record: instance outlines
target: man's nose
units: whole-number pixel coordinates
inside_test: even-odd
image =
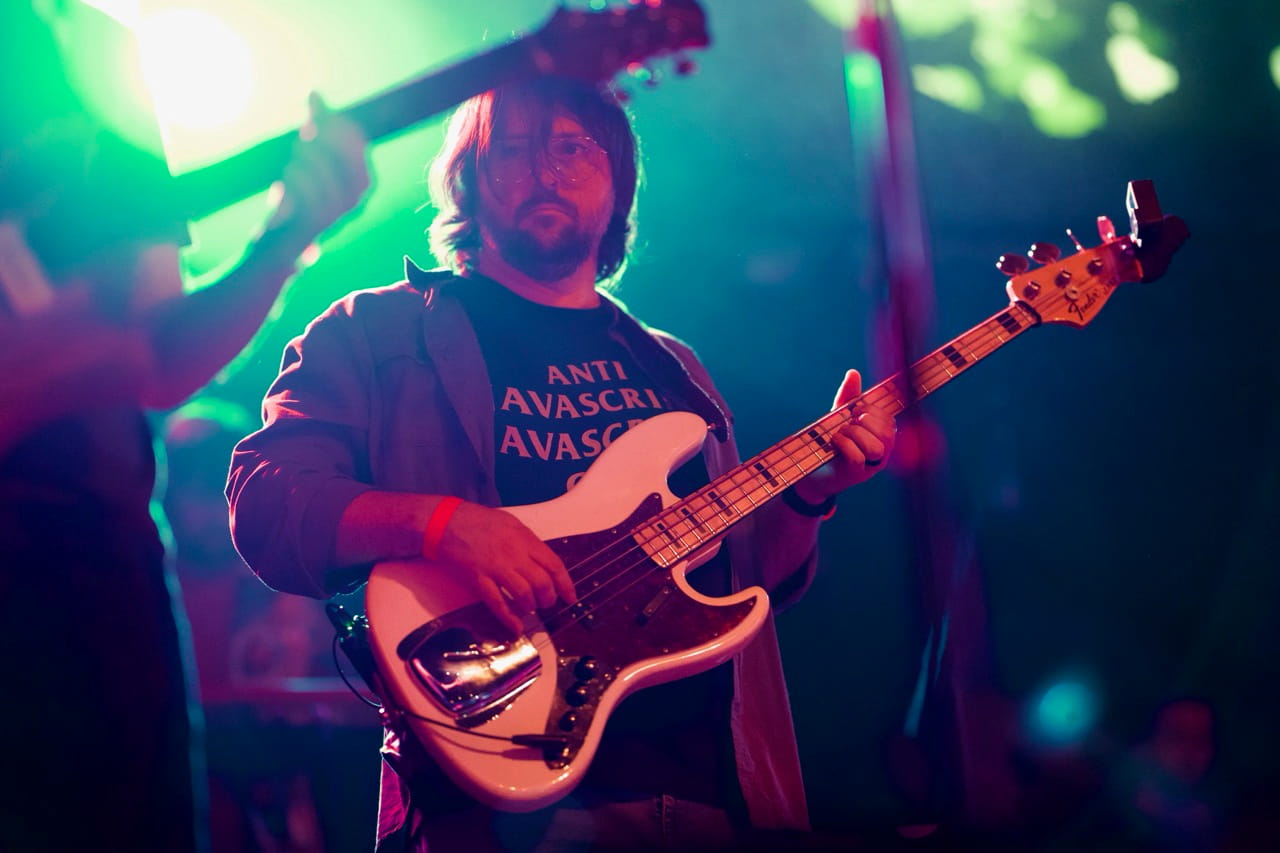
[[[558,187],[559,175],[552,164],[550,157],[545,151],[535,150],[532,154],[533,175],[537,181],[545,187],[551,188]]]

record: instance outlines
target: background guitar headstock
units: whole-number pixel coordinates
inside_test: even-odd
[[[594,82],[606,81],[621,71],[655,57],[707,46],[710,42],[704,12],[695,0],[641,0],[596,12],[560,7],[543,27],[530,37],[535,62],[541,72],[574,77]],[[690,66],[684,62],[677,62],[677,73],[684,73]]]
[[[1189,236],[1187,226],[1179,217],[1163,215],[1151,180],[1129,182],[1126,202],[1132,229],[1129,235],[1117,236],[1111,220],[1103,215],[1098,218],[1099,235],[1103,242],[1094,248],[1085,248],[1076,242],[1077,252],[1060,260],[1060,250],[1053,244],[1035,243],[1027,255],[1042,266],[1031,269],[1027,259],[1019,255],[1003,255],[996,266],[1011,277],[1006,289],[1012,301],[1027,305],[1043,322],[1083,327],[1093,319],[1119,284],[1136,281],[1153,281],[1164,273],[1172,256]]]

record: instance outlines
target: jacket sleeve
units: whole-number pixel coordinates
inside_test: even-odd
[[[286,347],[280,372],[263,402],[264,427],[242,440],[234,449],[226,493],[230,509],[232,540],[244,560],[265,583],[277,590],[322,598],[351,589],[363,581],[369,567],[341,567],[332,564],[338,520],[357,495],[369,490],[368,432],[373,361],[364,328],[352,317],[352,296],[333,305]]]
[[[796,513],[779,500],[772,500],[752,515],[730,538],[736,569],[744,585],[759,584],[769,591],[775,613],[800,600],[816,574],[819,520]],[[653,332],[662,345],[676,356],[695,383],[725,412],[730,424],[728,439],[720,442],[712,435],[708,435],[706,453],[713,476],[723,473],[741,461],[733,437],[728,407],[716,389],[708,373],[691,348],[672,336],[659,332]]]

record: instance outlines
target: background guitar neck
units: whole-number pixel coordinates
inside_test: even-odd
[[[511,80],[532,76],[538,71],[535,53],[526,37],[408,82],[336,112],[353,120],[371,140],[386,138],[436,114],[465,99]],[[176,189],[187,217],[195,220],[264,189],[283,175],[299,132],[294,130],[266,140],[226,160],[176,176]]]

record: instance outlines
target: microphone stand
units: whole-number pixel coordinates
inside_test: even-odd
[[[975,708],[976,701],[995,698],[991,676],[983,585],[972,534],[963,532],[945,498],[946,463],[942,432],[923,405],[913,405],[900,415],[895,467],[903,482],[911,561],[921,607],[924,641],[918,678],[900,737],[892,745],[890,763],[896,770],[896,781],[920,823],[950,823],[962,827],[997,823],[1014,799],[996,761],[998,753],[1006,736],[992,716]],[[845,72],[855,150],[864,150],[860,172],[867,176],[873,251],[865,272],[879,298],[869,322],[875,365],[882,375],[904,374],[933,331],[935,304],[927,225],[922,209],[910,101],[910,78],[889,0],[857,0],[857,15],[846,33]],[[928,768],[922,774],[908,768]]]

